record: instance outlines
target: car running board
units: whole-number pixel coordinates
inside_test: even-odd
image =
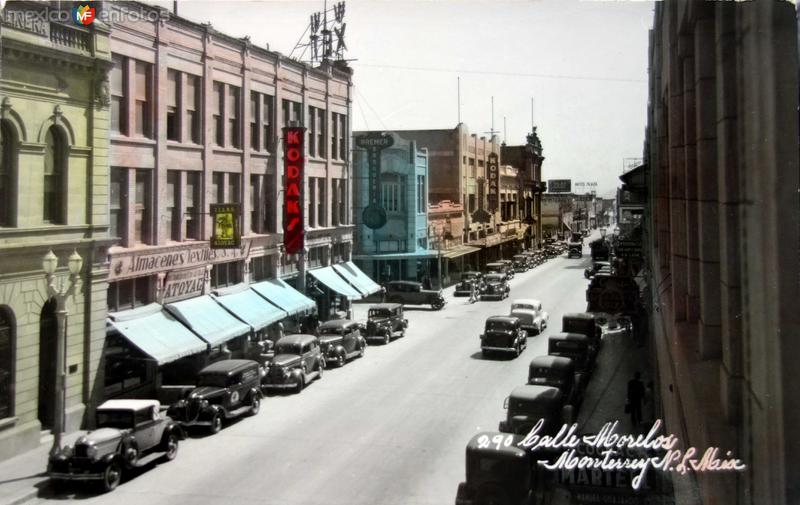
[[[145,456],[139,458],[134,466],[137,467],[142,467],[147,465],[158,459],[162,458],[167,452],[161,451],[156,451],[150,453]]]
[[[238,417],[249,411],[252,407],[250,405],[246,405],[233,410],[227,412],[225,417],[228,418]]]

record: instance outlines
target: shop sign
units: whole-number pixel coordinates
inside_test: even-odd
[[[210,209],[213,225],[213,231],[209,246],[213,249],[240,248],[241,240],[240,224],[241,212],[241,204],[211,204]]]
[[[498,210],[499,192],[499,174],[498,169],[499,161],[497,153],[491,152],[487,158],[487,208],[488,212],[493,213]]]
[[[206,267],[199,267],[190,269],[176,270],[168,272],[164,280],[163,295],[162,294],[163,303],[167,303],[198,296],[203,294],[205,276],[207,271]]]
[[[548,189],[549,193],[565,193],[571,192],[571,179],[552,179],[547,181]]]
[[[114,281],[127,278],[151,275],[162,272],[222,262],[241,260],[249,255],[250,241],[246,239],[238,248],[220,249],[211,249],[208,243],[204,243],[164,248],[159,248],[157,252],[152,252],[152,250],[132,251],[111,255],[109,281]]]
[[[304,180],[304,149],[305,127],[283,127],[284,143],[284,178],[285,182],[283,226],[285,254],[294,254],[303,252],[304,246],[303,186]]]
[[[394,142],[393,136],[378,132],[372,132],[367,134],[356,136],[355,141],[357,147],[366,150],[368,173],[368,204],[362,213],[362,219],[365,225],[372,229],[378,229],[384,226],[387,221],[386,211],[382,205],[380,181],[381,165],[381,151],[392,146]]]

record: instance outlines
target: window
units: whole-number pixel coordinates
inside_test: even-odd
[[[110,190],[109,207],[110,215],[109,232],[112,237],[122,237],[125,233],[125,212],[124,210],[127,206],[127,169],[112,167],[110,173]]]
[[[212,102],[214,135],[214,139],[217,146],[224,146],[224,130],[223,117],[224,95],[224,84],[216,81],[213,84]]]
[[[234,285],[241,282],[241,262],[237,261],[232,262],[213,264],[211,272],[211,284],[212,288],[219,288]]]
[[[326,191],[326,178],[317,178],[318,185],[317,198],[317,216],[318,226],[322,227],[326,226],[326,214],[325,209],[326,201],[325,197]]]
[[[326,110],[324,109],[316,109],[317,115],[317,145],[318,151],[317,155],[323,159],[326,155],[326,123],[327,125]]]
[[[308,203],[308,217],[307,221],[308,227],[312,228],[316,227],[316,206],[315,204],[317,196],[316,191],[317,185],[315,177],[308,177],[309,198],[307,199]]]
[[[221,203],[241,203],[241,186],[240,182],[241,178],[240,174],[228,173],[228,184],[227,201]]]
[[[7,306],[0,306],[0,420],[14,416],[14,393],[15,375],[14,371],[16,365],[14,352],[15,342],[15,323],[13,314]]]
[[[349,134],[347,127],[347,116],[342,114],[339,117],[339,158],[342,160],[347,160],[346,141]]]
[[[261,146],[262,150],[273,151],[274,146],[273,137],[273,130],[272,126],[273,122],[273,97],[268,95],[261,95],[262,100],[261,105],[261,125],[262,133]]]
[[[178,112],[180,88],[180,74],[176,71],[169,69],[167,77],[167,120],[166,131],[168,140],[180,141],[180,131],[178,117]]]
[[[124,57],[117,55],[113,55],[112,60],[114,65],[109,74],[109,83],[111,98],[111,130],[113,133],[127,135],[127,113],[125,93],[126,71],[126,65],[127,61]]]
[[[108,292],[108,308],[109,312],[116,312],[133,308],[148,304],[152,301],[150,288],[152,277],[148,276],[113,282],[109,283]]]
[[[260,193],[261,185],[260,180],[262,176],[253,174],[250,178],[250,230],[254,233],[261,233],[261,228],[260,224],[262,223],[260,216],[261,210],[261,204],[262,198]]]
[[[225,174],[221,172],[212,172],[211,197],[211,203],[225,203],[225,199],[224,194],[225,185],[224,180]]]
[[[263,181],[263,188],[262,193],[265,197],[263,204],[263,226],[262,231],[265,233],[276,233],[276,218],[277,198],[272,197],[275,193],[275,176],[272,174],[265,174]]]
[[[240,105],[239,101],[240,97],[240,91],[238,87],[228,85],[227,103],[226,104],[227,109],[228,131],[227,129],[228,140],[227,145],[238,149],[241,148],[239,122],[240,116],[239,111]]]
[[[285,99],[282,101],[283,121],[284,121],[283,126],[289,126],[291,122],[294,122],[298,125],[303,125],[302,104],[298,102],[294,102],[290,100]]]
[[[250,101],[250,145],[251,149],[256,151],[260,150],[260,132],[258,126],[258,121],[260,113],[260,95],[255,92],[251,92]]]
[[[469,158],[468,162],[470,174],[471,179],[472,178],[476,178],[477,176],[476,168],[475,163],[475,159],[473,158]]]
[[[310,268],[319,267],[323,266],[323,247],[314,247],[309,249],[307,261]]]
[[[181,241],[180,232],[181,228],[180,209],[180,180],[181,172],[173,170],[168,170],[167,175],[166,202],[165,227],[166,232],[171,240],[176,241]]]
[[[474,194],[469,194],[468,197],[468,211],[471,215],[476,209],[476,195]]]
[[[331,159],[339,159],[338,150],[338,144],[339,126],[338,122],[339,114],[335,113],[332,113],[331,130]]]
[[[67,157],[67,147],[63,132],[57,126],[51,126],[46,133],[45,142],[45,156],[43,198],[43,219],[46,223],[57,224],[65,224],[64,213],[64,200],[66,192],[64,187]]]
[[[252,258],[250,268],[252,281],[257,282],[269,279],[273,277],[273,260],[271,256],[260,256],[258,257]]]
[[[188,239],[200,240],[200,223],[202,222],[201,197],[200,193],[202,189],[200,172],[186,172],[186,181],[185,204],[186,205],[185,218],[186,227],[185,236]]]
[[[421,175],[417,175],[417,213],[426,213],[426,201],[425,180],[425,176]]]
[[[399,177],[391,175],[383,177],[381,192],[383,207],[388,212],[397,212],[405,210],[404,191],[402,183]]]
[[[331,179],[331,221],[330,225],[334,227],[343,224],[343,205],[341,200],[343,196],[342,191],[343,179]]]
[[[309,111],[308,146],[308,150],[309,156],[314,157],[316,156],[317,134],[317,120],[316,108],[309,106]]]
[[[136,170],[135,189],[134,230],[134,239],[135,243],[140,244],[150,243],[150,224],[151,218],[150,214],[151,206],[150,202],[151,198],[151,170]]]
[[[0,226],[12,226],[14,222],[15,204],[16,200],[15,181],[15,169],[16,147],[11,127],[5,120],[0,120]]]
[[[151,98],[152,94],[151,83],[151,75],[152,65],[141,61],[136,61],[135,66],[135,77],[133,94],[135,98],[134,108],[136,129],[135,131],[136,135],[148,138],[152,138]]]
[[[196,144],[201,144],[200,112],[201,107],[200,80],[199,76],[187,75],[186,80],[185,109],[186,107],[186,127],[188,131],[188,136],[190,141]]]

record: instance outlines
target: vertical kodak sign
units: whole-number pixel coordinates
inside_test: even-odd
[[[491,213],[496,212],[498,208],[499,192],[499,177],[498,166],[499,164],[498,155],[493,152],[488,154],[487,165],[487,210]]]
[[[304,149],[305,127],[283,127],[284,145],[284,205],[283,222],[284,244],[286,254],[294,254],[302,252],[304,248],[304,224],[303,213],[304,203],[303,199]]]

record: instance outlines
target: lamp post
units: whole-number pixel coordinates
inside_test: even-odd
[[[83,260],[76,250],[68,257],[68,266],[69,274],[68,278],[61,277],[57,278],[55,274],[58,266],[58,259],[51,249],[42,259],[42,267],[45,273],[47,284],[48,296],[55,299],[56,303],[57,332],[56,341],[57,345],[56,356],[56,382],[54,394],[55,417],[53,428],[53,443],[50,454],[55,455],[60,451],[62,434],[65,430],[65,391],[66,365],[65,361],[66,347],[66,319],[68,314],[66,308],[66,299],[74,294],[79,274],[82,268]]]

